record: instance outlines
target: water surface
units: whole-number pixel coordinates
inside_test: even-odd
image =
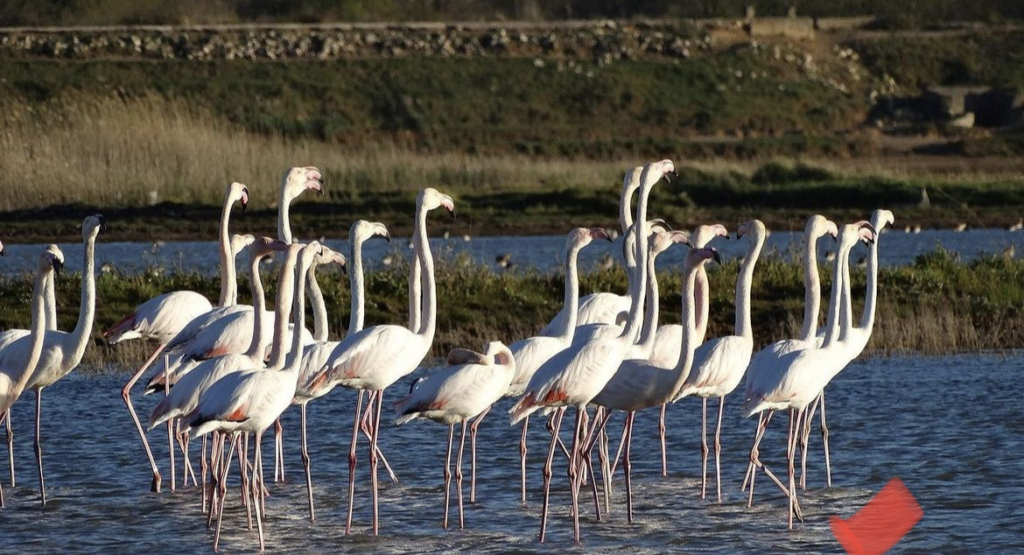
[[[1024,466],[1018,454],[1024,447],[1024,417],[1020,410],[1017,382],[1024,365],[1024,353],[927,358],[879,358],[852,363],[828,388],[834,487],[825,489],[820,437],[812,433],[808,490],[800,493],[807,521],[786,531],[786,499],[761,475],[754,507],[748,510],[740,487],[755,421],[740,418],[738,399],[727,400],[723,430],[723,505],[698,499],[700,402],[689,398],[669,407],[670,477],[661,478],[655,411],[638,414],[633,443],[635,523],[626,523],[621,475],[616,475],[611,515],[595,523],[588,490],[581,498],[583,547],[589,552],[663,553],[667,550],[692,553],[843,552],[827,526],[829,515],[851,516],[893,477],[901,477],[922,506],[925,517],[898,546],[901,553],[967,553],[1016,551],[1024,541],[1024,523],[1018,510],[1024,495]],[[352,550],[392,553],[470,552],[477,553],[538,552],[573,549],[563,459],[557,461],[548,544],[536,544],[540,504],[540,471],[547,444],[542,426],[532,425],[528,466],[532,485],[528,507],[519,506],[518,429],[509,428],[505,412],[511,400],[503,400],[480,428],[478,503],[467,507],[466,531],[440,529],[446,427],[426,421],[393,427],[388,408],[408,387],[414,373],[388,391],[380,443],[402,481],[393,485],[381,473],[381,537],[369,537],[370,509],[365,450],[360,450],[354,536],[344,537],[348,448],[355,395],[341,388],[310,405],[311,446],[318,521],[308,523],[298,445],[297,410],[285,414],[288,483],[270,485],[267,550],[278,553],[334,552]],[[13,409],[18,488],[6,488],[7,508],[0,511],[0,530],[5,551],[13,553],[210,552],[212,537],[199,510],[199,493],[193,488],[155,494],[148,492],[149,472],[140,443],[118,393],[126,375],[86,376],[74,373],[43,392],[43,445],[50,501],[45,510],[39,509],[31,443],[33,401],[25,397]],[[246,530],[237,494],[228,498],[221,549],[228,553],[255,551],[256,535]],[[761,449],[767,465],[784,472],[785,418],[776,417]],[[149,434],[167,483],[166,433]],[[137,398],[140,415],[148,415],[157,397]],[[265,467],[272,468],[269,446],[265,445]],[[616,443],[621,415],[612,423]]]

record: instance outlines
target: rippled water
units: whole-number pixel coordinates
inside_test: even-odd
[[[940,245],[961,255],[965,261],[986,254],[998,254],[1011,247],[1024,254],[1024,233],[995,229],[979,229],[960,232],[948,230],[926,230],[916,234],[895,230],[883,235],[880,256],[882,266],[898,266],[910,264],[917,256],[933,250]],[[216,242],[161,242],[157,244],[141,242],[104,242],[101,237],[96,252],[97,267],[108,263],[120,271],[131,274],[154,268],[200,272],[213,275],[219,264]],[[545,271],[556,270],[564,259],[565,236],[503,236],[463,238],[453,236],[447,239],[431,238],[431,250],[442,256],[465,252],[473,261],[496,268],[495,257],[509,254],[514,266],[525,268],[532,267]],[[408,239],[396,237],[391,244],[378,239],[364,244],[365,264],[370,268],[379,268],[387,255],[409,257]],[[774,232],[766,241],[764,256],[785,256],[793,260],[802,249],[802,232]],[[4,244],[9,256],[4,260],[3,271],[7,273],[30,270],[38,245]],[[608,255],[621,260],[621,238],[612,245],[597,242],[580,252],[580,266],[585,270],[592,268]],[[712,243],[727,259],[743,256],[747,247],[746,242],[719,240]],[[74,271],[81,270],[81,244],[59,244],[67,258],[67,269]],[[671,249],[659,257],[659,265],[680,267],[686,250]],[[346,242],[329,238],[325,243],[343,252],[349,252]],[[831,245],[823,240],[819,248],[822,259]],[[854,258],[865,256],[866,250],[862,247],[854,251]]]
[[[740,419],[738,401],[727,402],[723,436],[723,506],[699,500],[699,401],[689,398],[669,408],[670,477],[661,479],[655,411],[638,414],[633,442],[635,523],[626,523],[621,475],[616,476],[611,515],[595,523],[587,489],[581,497],[583,547],[589,551],[665,552],[843,552],[827,526],[829,515],[851,516],[893,477],[900,476],[923,508],[924,518],[898,546],[904,553],[970,553],[1016,551],[1024,541],[1020,504],[1024,497],[1024,465],[1019,458],[1024,430],[1017,383],[1024,365],[1024,352],[935,358],[883,358],[854,362],[828,389],[834,487],[825,489],[820,439],[813,433],[808,490],[800,495],[807,521],[786,531],[786,499],[761,475],[754,507],[748,510],[740,487],[755,421]],[[298,451],[297,410],[289,410],[285,416],[288,483],[270,485],[267,550],[285,553],[335,552],[344,549],[372,549],[390,553],[457,552],[548,552],[573,546],[563,458],[556,469],[548,544],[538,545],[540,470],[547,445],[542,426],[531,426],[529,506],[519,507],[518,430],[508,427],[504,412],[511,403],[505,399],[480,428],[478,504],[467,506],[466,531],[441,530],[445,426],[417,421],[397,428],[388,423],[381,431],[381,444],[402,482],[392,485],[381,472],[381,537],[369,536],[370,509],[365,451],[360,451],[354,536],[344,537],[348,445],[355,394],[341,389],[310,405],[310,429],[318,519],[314,525],[306,520],[305,490]],[[125,375],[85,376],[75,373],[45,391],[43,437],[49,504],[40,511],[31,443],[33,402],[25,398],[13,408],[19,486],[6,489],[8,507],[0,511],[0,537],[6,553],[209,552],[213,536],[199,511],[199,493],[194,487],[167,493],[166,433],[161,430],[150,435],[165,477],[165,493],[150,494],[148,464],[118,392]],[[229,496],[221,548],[227,552],[252,552],[257,544],[255,534],[247,530],[237,494]],[[761,449],[767,465],[784,472],[785,419],[776,417]],[[386,408],[408,388],[409,376],[389,391]],[[151,395],[136,402],[140,413],[146,415],[158,399]],[[622,418],[613,420],[616,440]],[[7,484],[5,456],[0,474]],[[266,467],[273,468],[266,448]]]

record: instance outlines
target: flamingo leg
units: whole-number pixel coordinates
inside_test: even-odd
[[[443,516],[442,527],[448,529],[448,525],[450,502],[450,490],[452,473],[451,472],[451,455],[455,423],[449,424],[448,441],[446,453],[446,458],[444,474],[445,488],[444,517]]]
[[[246,510],[247,524],[249,531],[253,528],[252,509],[253,502],[249,499],[251,490],[249,476],[250,468],[248,458],[248,434],[245,434],[244,440],[239,440],[240,447],[238,451],[238,459],[241,487],[241,501]],[[228,464],[230,465],[231,461],[229,457]]]
[[[552,465],[555,451],[558,440],[558,433],[564,413],[564,409],[559,409],[554,412],[551,420],[553,420],[551,429],[552,437],[546,462],[543,471],[544,495],[543,502],[539,540],[542,544],[545,539],[548,509],[549,509],[550,486],[552,475]]]
[[[760,434],[764,434],[764,430],[774,413],[773,411],[767,411],[767,413],[763,412],[759,414],[758,426],[755,435],[755,443],[759,443]],[[756,475],[755,465],[752,460],[748,462],[747,470],[741,490],[746,492],[748,479],[749,480],[752,488],[753,486],[753,482]]]
[[[584,424],[584,419],[585,407],[577,407],[576,412],[576,420],[573,438],[571,454],[568,467],[568,477],[570,485],[571,497],[572,495],[571,504],[574,523],[574,543],[580,544],[579,516],[578,497],[581,480],[582,479],[580,470],[582,453],[580,453],[581,445],[580,438]]]
[[[235,450],[236,445],[240,445],[240,436],[236,433],[230,438],[230,445],[226,462],[222,460],[219,466],[221,467],[221,474],[219,478],[218,488],[219,494],[219,508],[211,512],[211,516],[216,511],[217,517],[217,521],[214,538],[213,549],[216,553],[218,550],[224,506],[224,502],[226,497],[226,484],[230,462]],[[223,456],[223,448],[221,448],[221,453]]]
[[[603,407],[599,407],[595,413],[593,425],[587,432],[581,447],[582,456],[591,477],[590,482],[595,509],[596,520],[601,521],[602,517],[601,512],[600,499],[597,487],[597,475],[594,471],[592,458],[592,451],[600,436],[599,431],[602,424],[605,420]]]
[[[667,458],[666,435],[666,412],[667,404],[663,403],[660,410],[659,427],[660,442],[661,446],[662,468],[662,478],[667,477]]]
[[[721,470],[720,466],[721,444],[721,427],[724,409],[724,395],[719,397],[719,407],[717,423],[714,442],[715,454],[716,475],[717,495],[718,502],[720,505],[722,501],[721,484]]]
[[[805,414],[801,428],[799,448],[801,452],[801,470],[799,484],[801,489],[806,489],[807,458],[809,439],[811,428],[811,422],[816,411],[820,398],[820,394],[811,404],[809,409]]]
[[[369,408],[376,397],[375,392],[371,391],[369,395],[367,410],[362,421],[361,427],[364,435],[369,442],[371,438],[372,421],[373,413]],[[390,478],[393,483],[400,482],[383,453],[378,446],[377,451],[377,455],[380,462],[384,467]]]
[[[788,467],[789,487],[788,496],[789,500],[788,521],[789,530],[793,530],[793,517],[795,512],[798,519],[804,521],[796,496],[795,477],[795,458],[800,430],[800,420],[804,413],[803,409],[798,410],[790,408],[790,437],[787,438],[789,444],[788,454]]]
[[[470,503],[475,503],[476,501],[476,443],[477,431],[481,422],[491,409],[491,407],[488,407],[474,420],[470,427],[471,439],[471,480]]]
[[[820,427],[824,446],[827,481],[827,487],[832,487],[832,483],[829,446],[829,432],[827,427],[825,405],[824,390],[822,390],[820,394]]]
[[[623,441],[625,445],[622,457],[622,462],[626,489],[627,507],[627,518],[629,523],[633,523],[633,509],[631,483],[631,469],[630,450],[633,424],[635,417],[635,411],[628,412],[624,426],[624,432]]]
[[[219,506],[218,500],[220,493],[220,476],[223,463],[224,449],[224,444],[225,438],[221,433],[214,431],[213,435],[211,449],[211,465],[210,504],[208,514],[207,527],[211,528]]]
[[[377,472],[378,464],[378,445],[380,417],[383,395],[381,390],[377,390],[376,401],[376,407],[372,435],[370,454],[370,467],[372,489],[373,515],[372,534],[377,537],[379,531],[378,488]]]
[[[702,397],[702,422],[701,445],[702,469],[701,494],[701,500],[705,499],[706,495],[707,467],[707,462],[709,451],[707,443],[707,397]]]
[[[462,419],[460,444],[455,473],[458,492],[459,516],[459,528],[464,530],[464,514],[463,491],[463,473],[462,469],[463,461],[463,455],[465,443],[467,427],[465,419]]]
[[[610,497],[611,469],[608,454],[608,445],[607,424],[611,417],[611,411],[609,411],[607,416],[602,423],[598,438],[598,453],[602,474],[603,494],[606,513],[610,513]]]
[[[255,434],[254,457],[253,472],[251,481],[252,487],[252,504],[254,508],[257,525],[257,529],[259,541],[260,552],[265,551],[265,543],[263,525],[263,520],[261,508],[263,501],[263,475],[261,445],[263,431],[260,431]]]
[[[13,432],[10,415],[10,411],[9,409],[3,413],[2,419],[5,420],[6,432],[6,437],[8,449],[10,473],[10,485],[12,488],[16,487],[15,472],[13,449]]]
[[[355,472],[356,462],[356,450],[362,410],[362,403],[365,391],[359,389],[355,414],[353,430],[348,458],[349,468],[349,504],[345,532],[346,536],[351,533],[351,527],[354,504]]]
[[[191,475],[192,477],[193,486],[198,485],[197,479],[192,464],[191,466],[189,449],[190,445],[190,441],[187,435],[181,432],[180,425],[180,420],[175,419],[175,433],[178,443],[183,455],[183,471],[184,477],[182,487],[188,487],[188,476]]]
[[[171,493],[175,493],[175,453],[173,437],[173,417],[166,422],[168,440],[170,473],[170,489]],[[166,353],[164,356],[164,389],[165,399],[169,394],[169,357]]]
[[[308,453],[307,442],[307,403],[300,404],[301,438],[301,457],[305,472],[307,487],[309,516],[310,522],[315,522],[315,514],[313,496],[313,490],[311,476],[311,461]]]
[[[135,373],[122,389],[121,396],[127,407],[142,441],[148,458],[150,463],[153,476],[151,484],[151,492],[161,492],[161,483],[162,479],[156,464],[153,454],[146,437],[146,433],[137,415],[130,398],[130,393],[131,389],[142,376],[149,367],[164,350],[166,343],[159,345],[154,352]]]
[[[520,456],[521,478],[521,503],[524,507],[526,504],[526,460],[528,448],[527,447],[527,433],[529,421],[529,415],[524,420],[520,443]]]
[[[283,441],[283,427],[281,424],[279,417],[275,422],[275,483],[284,482],[285,480],[284,464]]]
[[[611,468],[609,476],[613,477],[616,469],[618,468],[618,464],[621,459],[626,442],[627,430],[624,424],[623,429],[618,446],[615,458],[613,459]],[[609,485],[612,483],[609,481]]]
[[[35,436],[34,443],[34,447],[37,463],[39,477],[41,506],[45,507],[46,503],[46,493],[42,459],[41,438],[41,400],[42,388],[37,388],[36,393]]]
[[[560,438],[555,435],[557,444],[567,459],[570,457],[569,452],[567,448]],[[554,413],[552,413],[548,420],[546,427],[549,433],[553,433],[553,421],[555,417]],[[557,410],[565,410],[563,408]]]
[[[201,481],[202,493],[202,514],[208,514],[207,504],[209,496],[207,491],[208,483],[207,477],[208,467],[207,451],[208,439],[205,433],[202,438],[202,446],[200,462]]]

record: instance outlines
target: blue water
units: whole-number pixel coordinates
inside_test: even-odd
[[[941,246],[959,254],[964,261],[983,255],[999,254],[1012,247],[1024,256],[1024,232],[1012,232],[1000,229],[977,229],[960,232],[949,230],[924,230],[917,234],[892,229],[881,237],[880,260],[882,267],[909,265],[918,256]],[[96,251],[96,265],[129,274],[151,271],[193,271],[213,275],[220,264],[216,242],[105,242],[100,236]],[[432,237],[431,247],[436,256],[446,257],[464,253],[477,262],[501,271],[496,262],[496,257],[510,255],[513,268],[534,268],[544,271],[556,271],[564,260],[565,236],[497,236],[464,238],[453,236],[446,238]],[[408,238],[395,237],[391,244],[376,238],[364,244],[364,261],[369,270],[381,268],[386,258],[411,258]],[[762,256],[775,256],[797,261],[802,248],[802,232],[774,232],[767,239]],[[2,262],[2,271],[7,274],[31,270],[39,245],[4,244],[8,255]],[[612,244],[596,242],[581,252],[579,262],[582,272],[597,268],[607,256],[621,261],[621,238]],[[727,258],[742,257],[747,249],[747,242],[716,239],[712,244]],[[79,272],[82,262],[82,243],[65,244],[60,245],[66,256],[67,269]],[[659,257],[659,267],[681,267],[685,249],[670,249]],[[347,242],[337,239],[326,239],[327,245],[344,253],[348,252]],[[827,240],[822,240],[818,247],[822,259],[832,246]],[[858,247],[853,254],[854,262],[866,255],[866,248]]]
[[[540,471],[547,445],[543,426],[532,424],[528,465],[531,487],[528,507],[519,506],[518,428],[509,428],[505,414],[512,401],[503,400],[480,427],[478,504],[467,506],[466,531],[440,529],[446,427],[425,421],[394,427],[387,411],[416,375],[407,377],[388,391],[380,443],[402,482],[392,485],[381,472],[381,537],[369,536],[370,510],[365,449],[360,450],[354,535],[344,536],[348,449],[355,395],[341,388],[310,405],[311,450],[318,517],[316,524],[308,523],[298,447],[297,410],[289,410],[284,417],[288,483],[268,485],[267,550],[280,553],[336,552],[349,549],[392,553],[585,551],[761,553],[770,552],[843,552],[827,525],[830,514],[849,518],[893,477],[900,477],[923,508],[924,518],[897,547],[900,553],[988,553],[1017,551],[1024,542],[1024,525],[1019,506],[1024,497],[1024,466],[1018,454],[1024,447],[1024,414],[1020,411],[1018,379],[1024,366],[1024,352],[925,358],[877,358],[853,362],[827,389],[834,487],[825,489],[820,437],[812,433],[808,490],[800,493],[806,521],[786,530],[786,499],[761,474],[754,506],[748,510],[740,488],[755,421],[739,417],[739,400],[727,399],[723,432],[723,504],[699,500],[699,400],[685,399],[669,408],[669,478],[661,478],[655,410],[638,414],[633,442],[635,523],[626,523],[621,473],[614,480],[612,514],[595,523],[588,488],[581,494],[583,548],[573,548],[564,458],[557,458],[547,544],[536,544],[540,505]],[[118,393],[127,375],[109,370],[99,375],[72,374],[43,392],[43,442],[49,504],[40,510],[31,441],[34,403],[29,395],[16,404],[13,412],[18,488],[6,488],[7,508],[0,510],[0,541],[6,553],[210,552],[212,537],[199,510],[199,491],[190,487],[169,494],[165,430],[149,434],[166,482],[163,494],[149,493],[150,475],[140,442]],[[228,497],[221,548],[227,553],[256,551],[256,534],[246,529],[237,491]],[[761,449],[766,464],[784,475],[785,417],[776,417]],[[136,406],[144,419],[158,398],[136,396]],[[273,462],[268,434],[263,450],[268,475]],[[622,416],[618,415],[609,428],[616,443]],[[6,456],[0,458],[3,482],[7,486]]]

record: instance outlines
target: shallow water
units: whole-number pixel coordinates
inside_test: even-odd
[[[919,233],[906,233],[901,230],[891,230],[883,235],[880,244],[880,263],[884,267],[909,265],[918,256],[941,246],[959,254],[964,261],[984,255],[998,254],[1011,247],[1024,254],[1024,232],[1012,232],[1000,229],[978,229],[959,232],[948,230],[925,230]],[[96,267],[106,264],[125,274],[135,274],[156,268],[162,271],[193,271],[212,275],[218,270],[219,258],[216,242],[104,242],[101,236],[96,251]],[[498,269],[495,258],[509,254],[514,267],[556,271],[564,259],[565,236],[500,236],[464,238],[452,236],[447,239],[432,237],[430,246],[436,255],[443,257],[464,253],[478,263]],[[392,243],[376,239],[364,243],[364,263],[370,269],[380,268],[387,255],[411,258],[408,238],[395,237]],[[781,256],[795,261],[802,250],[802,232],[774,232],[767,238],[763,256]],[[7,255],[3,263],[4,274],[30,270],[40,245],[5,244]],[[607,255],[621,261],[621,238],[613,244],[596,242],[581,251],[579,263],[584,271],[595,268]],[[712,244],[728,259],[744,256],[747,247],[746,242],[717,239]],[[81,271],[82,245],[76,244],[59,244],[66,257],[67,270]],[[682,249],[670,249],[659,257],[659,267],[680,267],[686,252]],[[344,253],[348,252],[347,242],[329,238],[325,244]],[[821,259],[833,244],[823,239],[818,245]],[[854,262],[866,256],[866,249],[858,246],[853,253]]]
[[[699,500],[699,401],[689,398],[669,407],[669,478],[661,478],[655,410],[638,414],[632,447],[635,523],[626,523],[621,473],[614,482],[612,514],[595,523],[588,489],[581,496],[583,549],[605,553],[624,548],[632,552],[843,552],[828,528],[829,515],[851,516],[893,477],[901,477],[924,510],[924,518],[898,546],[903,553],[966,553],[1016,551],[1024,541],[1024,523],[1018,510],[1024,495],[1023,464],[1017,454],[1024,448],[1024,417],[1019,409],[1017,379],[1024,367],[1024,352],[931,358],[881,358],[854,362],[827,389],[834,487],[825,489],[820,437],[814,432],[809,460],[809,490],[800,494],[807,520],[786,531],[786,501],[764,476],[759,474],[754,508],[748,509],[740,488],[755,421],[740,418],[738,400],[727,402],[723,430],[723,505]],[[344,536],[348,450],[355,394],[341,388],[310,405],[311,452],[318,521],[308,522],[298,443],[296,409],[284,415],[288,483],[269,484],[267,549],[281,554],[373,549],[389,553],[460,552],[548,552],[573,547],[563,460],[557,460],[547,544],[536,544],[540,504],[540,470],[547,445],[542,425],[532,424],[528,466],[531,485],[529,506],[519,507],[518,430],[508,427],[505,412],[512,402],[504,399],[479,429],[478,504],[467,506],[465,531],[441,530],[445,426],[419,421],[394,428],[387,411],[416,374],[395,385],[387,396],[381,445],[402,482],[392,485],[381,471],[381,537],[369,536],[370,506],[365,449],[360,451],[353,536]],[[49,502],[41,511],[31,445],[33,400],[24,397],[13,409],[18,488],[5,488],[7,508],[0,511],[0,535],[5,551],[13,553],[210,552],[212,537],[199,510],[199,493],[194,487],[167,493],[166,433],[163,428],[150,434],[164,478],[165,493],[149,493],[149,472],[140,443],[118,393],[125,375],[84,376],[76,372],[43,392],[43,443]],[[255,552],[256,536],[246,528],[236,489],[228,498],[221,549],[227,552]],[[784,474],[785,418],[777,415],[761,449],[766,464]],[[158,398],[137,396],[136,407],[145,418]],[[272,464],[269,434],[263,451],[268,472]],[[616,444],[621,414],[611,424]]]

